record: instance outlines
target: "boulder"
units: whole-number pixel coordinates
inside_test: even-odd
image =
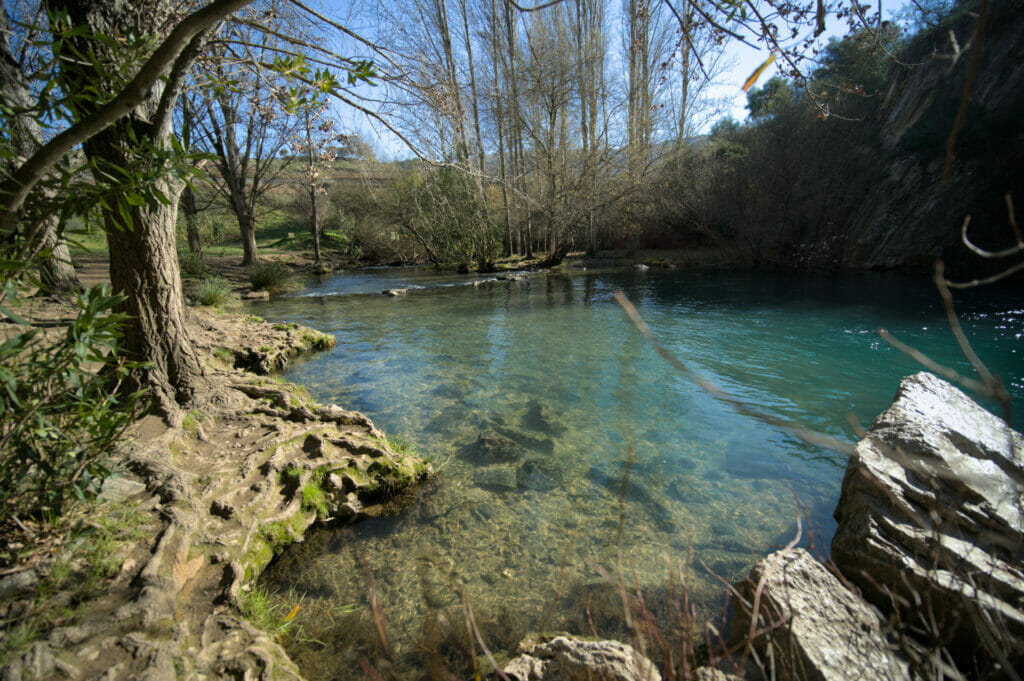
[[[1024,438],[944,380],[923,372],[904,379],[892,405],[876,419],[847,467],[835,516],[839,524],[831,546],[833,559],[843,574],[883,610],[892,611],[904,628],[923,633],[923,645],[943,644],[967,677],[982,678],[1024,661]]]
[[[528,639],[519,645],[519,656],[511,660],[503,669],[504,675],[512,681],[591,681],[597,679],[604,681],[661,681],[661,676],[651,661],[627,644],[609,640],[585,640],[567,636],[557,636],[540,642],[534,639]]]
[[[242,294],[241,297],[244,300],[268,300],[270,296],[269,292],[265,290],[255,290],[253,291],[249,291]]]
[[[797,548],[776,552],[756,564],[747,580],[736,585],[732,598],[734,617],[729,628],[730,643],[737,643],[748,638],[756,603],[756,631],[761,632],[752,642],[762,661],[768,660],[768,648],[781,678],[815,681],[893,681],[910,678],[906,662],[897,657],[890,649],[882,630],[882,620],[875,610],[847,588],[806,550]]]

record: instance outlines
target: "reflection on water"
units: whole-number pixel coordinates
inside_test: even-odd
[[[873,329],[882,325],[941,361],[962,366],[928,282],[894,276],[705,275],[649,272],[534,274],[524,281],[472,284],[479,278],[402,269],[355,272],[333,277],[293,297],[253,306],[253,311],[269,319],[301,322],[336,335],[337,348],[291,368],[288,378],[305,386],[319,399],[366,412],[379,426],[431,458],[440,474],[400,516],[320,531],[287,552],[263,578],[289,604],[302,596],[304,635],[318,640],[292,650],[309,679],[360,678],[357,655],[380,653],[366,585],[375,584],[396,660],[415,679],[429,662],[420,648],[441,650],[455,668],[469,653],[461,604],[468,601],[488,646],[504,650],[535,628],[622,636],[621,598],[601,574],[613,574],[619,560],[628,583],[642,585],[652,610],[664,610],[683,575],[690,599],[707,609],[720,608],[723,588],[709,572],[735,580],[758,558],[793,536],[799,503],[826,547],[833,531],[832,513],[845,463],[841,456],[800,443],[783,431],[736,413],[672,371],[641,339],[611,297],[622,288],[666,346],[693,369],[757,408],[845,438],[844,414],[853,411],[864,424],[889,404],[900,378],[918,368],[879,340]],[[1024,315],[1012,292],[988,292],[966,303],[965,327],[1021,403]],[[412,288],[406,297],[389,298],[376,293],[386,288]],[[636,455],[625,488],[622,480],[630,447]]]

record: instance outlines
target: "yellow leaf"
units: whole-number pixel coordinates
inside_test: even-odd
[[[286,623],[290,621],[295,618],[301,609],[302,608],[301,604],[296,605],[284,619],[283,622]]]
[[[742,91],[746,92],[750,87],[754,85],[759,78],[767,68],[776,58],[776,53],[773,51],[769,57],[755,70],[745,82],[742,87]]]

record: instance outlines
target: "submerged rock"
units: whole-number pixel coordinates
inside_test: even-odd
[[[545,492],[553,490],[561,485],[563,478],[561,471],[556,464],[540,459],[530,459],[519,466],[517,473],[517,484],[520,489]]]
[[[622,471],[617,474],[610,474],[599,465],[595,464],[589,469],[588,477],[594,484],[605,489],[608,493],[617,497],[624,495],[625,501],[636,503],[641,512],[645,514],[657,529],[664,532],[673,533],[677,531],[675,521],[671,512],[663,502],[652,494],[647,488],[648,480],[641,476],[631,475],[624,491],[622,486],[625,467],[620,467]]]
[[[584,640],[573,637],[559,636],[542,642],[529,639],[519,645],[519,656],[510,661],[504,668],[504,675],[513,681],[590,681],[597,678],[606,681],[661,681],[661,676],[651,661],[627,644],[610,640]]]
[[[832,557],[844,575],[861,589],[867,598],[886,610],[897,604],[899,621],[912,630],[927,632],[924,645],[948,643],[949,650],[967,677],[981,678],[998,671],[1000,665],[1024,663],[1024,439],[953,386],[925,372],[903,379],[893,404],[877,418],[847,468],[835,516],[839,524],[832,545]]]
[[[484,467],[474,472],[474,480],[479,487],[499,491],[511,491],[517,489],[517,473],[515,468],[511,466],[501,465]]]
[[[804,549],[791,549],[774,553],[755,565],[748,579],[737,585],[732,600],[735,616],[729,628],[730,642],[741,642],[749,636],[752,618],[756,617],[755,630],[764,631],[751,642],[764,660],[769,652],[783,678],[829,681],[873,681],[910,679],[907,664],[891,651],[882,630],[882,621],[876,611],[841,584],[839,580]]]
[[[501,435],[488,434],[479,436],[475,442],[464,446],[460,449],[460,455],[465,459],[476,464],[514,463],[523,458],[524,452],[521,447],[510,439]]]
[[[566,427],[558,423],[555,416],[552,412],[553,410],[536,400],[531,400],[528,405],[527,410],[522,419],[522,426],[527,429],[544,433],[550,435],[557,436],[562,434],[566,431]]]

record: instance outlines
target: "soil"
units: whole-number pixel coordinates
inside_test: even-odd
[[[333,347],[334,338],[295,324],[271,324],[258,319],[196,306],[186,315],[205,368],[205,388],[174,427],[152,415],[137,420],[112,458],[116,473],[106,481],[98,503],[80,508],[56,524],[20,522],[21,527],[0,537],[16,562],[0,572],[0,678],[151,679],[159,680],[216,678],[299,679],[299,672],[272,636],[242,616],[248,586],[276,554],[314,524],[381,513],[390,498],[431,475],[429,464],[412,454],[395,452],[366,416],[334,405],[318,405],[300,388],[267,376],[284,368],[292,355]],[[18,309],[20,315],[55,334],[74,313],[74,307],[62,301],[38,298]],[[76,257],[82,283],[95,284],[106,279],[106,259],[93,255]],[[240,290],[249,288],[244,270],[234,262],[211,259],[210,267]],[[278,258],[297,272],[308,271],[309,263],[288,256]],[[10,334],[20,327],[0,323]]]

